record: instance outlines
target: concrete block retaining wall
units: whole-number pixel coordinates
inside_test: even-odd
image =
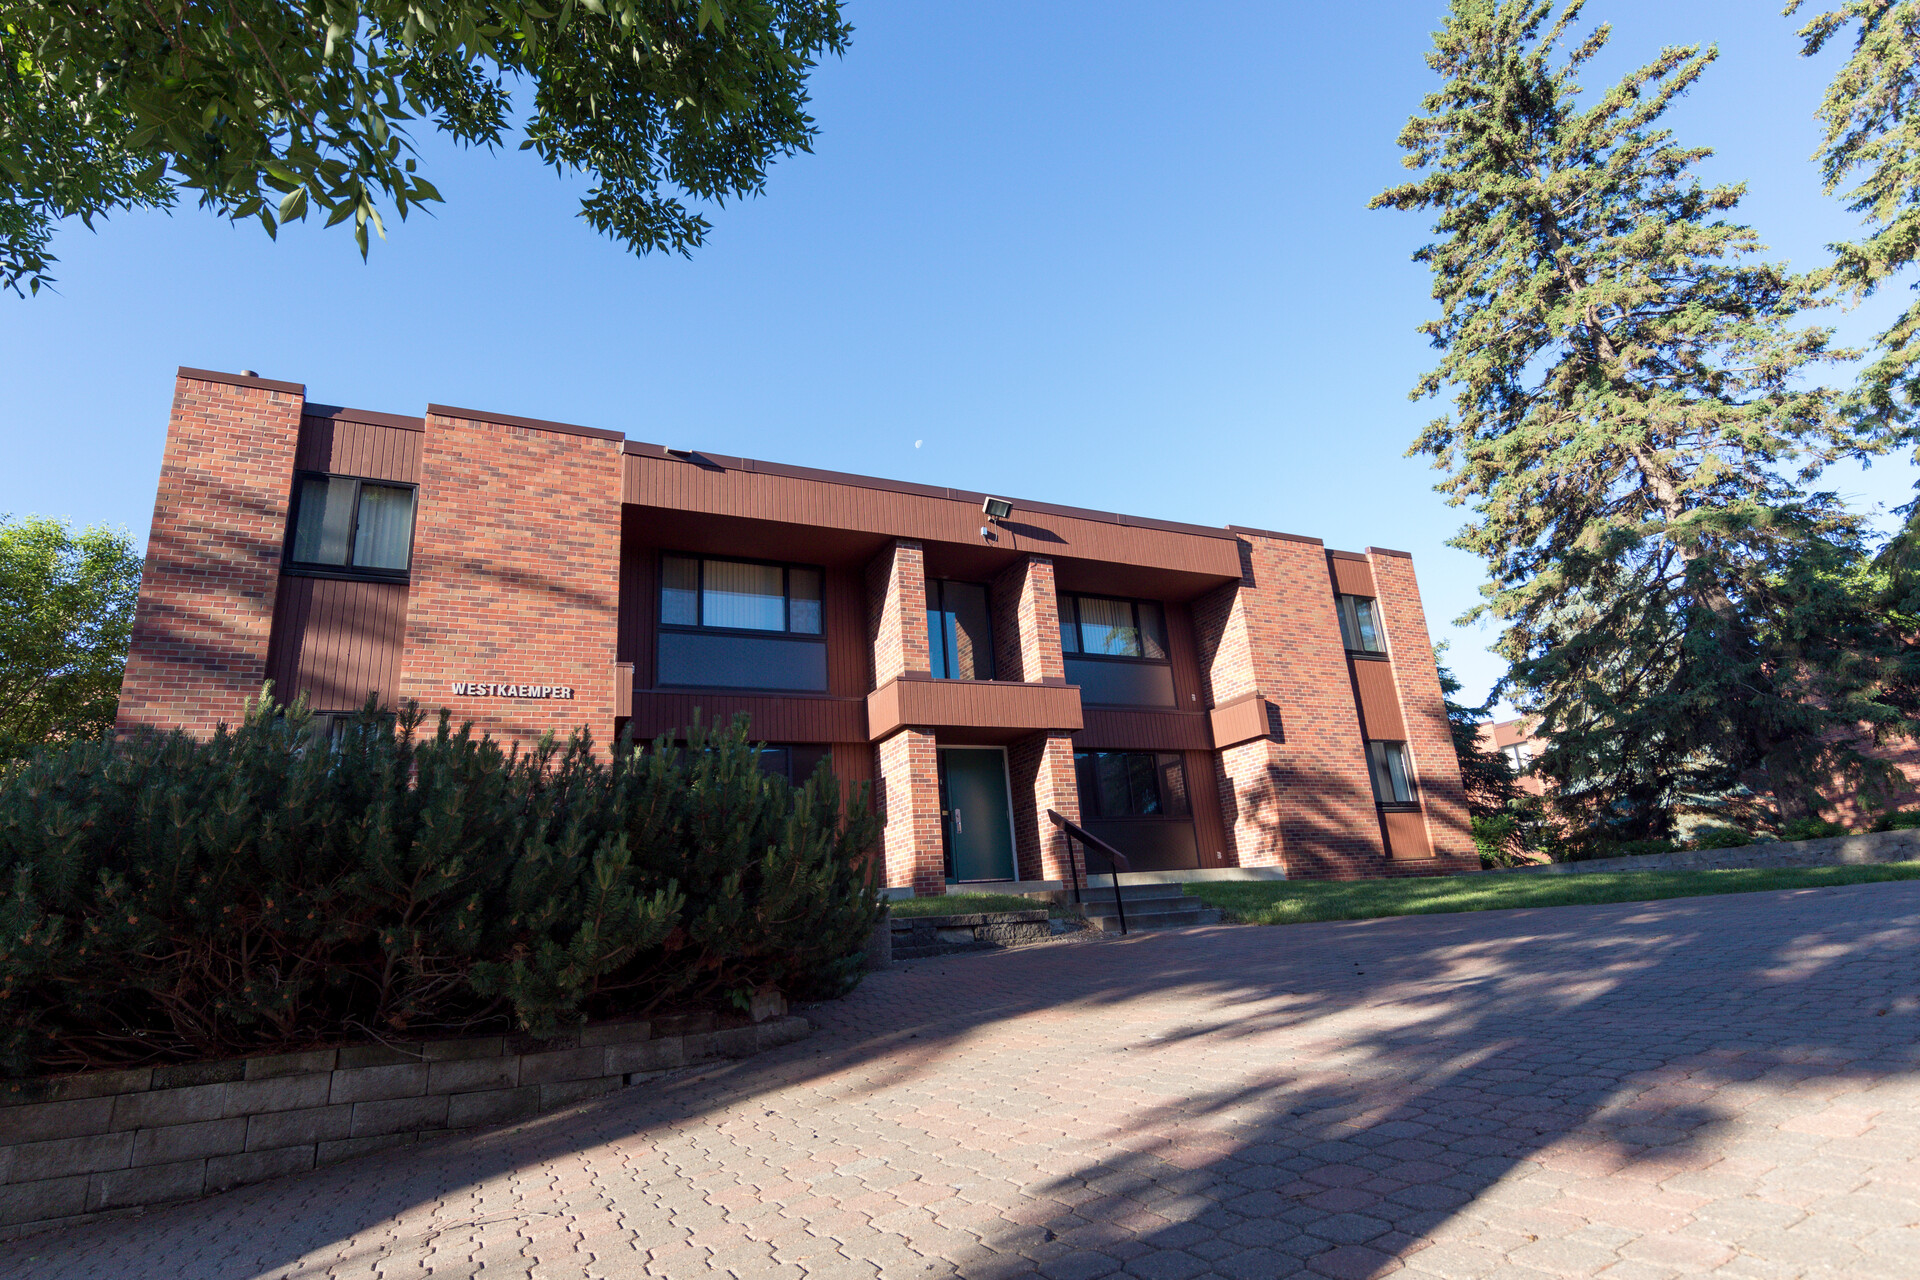
[[[1715,850],[1699,850],[1519,867],[1512,871],[1529,874],[1574,874],[1623,871],[1704,870],[1862,865],[1920,860],[1920,830],[1903,830],[1788,842],[1774,842]]]
[[[1050,940],[1053,934],[1046,909],[1027,911],[958,914],[945,916],[893,917],[890,922],[890,958],[904,959],[1030,944]]]
[[[781,1009],[757,1024],[720,1028],[710,1015],[599,1024],[551,1040],[498,1036],[393,1046],[360,1046],[218,1062],[160,1066],[0,1083],[0,1237],[9,1237],[103,1213],[182,1200],[415,1142],[425,1136],[503,1124],[605,1093],[675,1068],[710,1059],[743,1057],[805,1037],[811,1025]]]

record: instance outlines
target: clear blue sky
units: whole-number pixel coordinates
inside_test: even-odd
[[[1421,59],[1442,3],[1028,4],[852,1],[853,47],[816,75],[817,151],[777,165],[764,197],[717,212],[709,245],[691,258],[631,258],[576,219],[577,190],[522,153],[460,153],[423,137],[426,170],[449,201],[436,215],[394,225],[363,266],[345,229],[293,228],[272,244],[255,224],[231,227],[197,210],[126,217],[60,237],[59,293],[0,304],[0,511],[123,525],[145,540],[176,365],[239,369],[306,383],[313,400],[410,414],[435,401],[620,429],[637,439],[1215,525],[1235,523],[1322,536],[1333,548],[1394,547],[1414,553],[1432,627],[1476,696],[1499,674],[1486,631],[1449,625],[1478,598],[1480,562],[1444,545],[1461,521],[1405,447],[1433,410],[1405,396],[1433,355],[1414,328],[1430,311],[1427,274],[1408,260],[1427,230],[1416,216],[1365,210],[1369,196],[1402,176],[1394,136],[1434,80]],[[1816,184],[1812,112],[1836,59],[1802,60],[1777,0],[1592,0],[1588,16],[1613,21],[1617,38],[1591,87],[1669,43],[1719,42],[1723,58],[1670,119],[1682,140],[1717,148],[1708,175],[1751,184],[1743,213],[1780,255],[1806,266],[1854,223]],[[1906,500],[1913,470],[1903,458],[1835,478],[1864,508]],[[1844,332],[1869,333],[1888,302],[1842,318]]]

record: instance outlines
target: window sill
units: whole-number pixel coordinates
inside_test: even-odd
[[[1386,802],[1376,801],[1377,808],[1382,812],[1421,812],[1421,806],[1418,801],[1398,802],[1400,801]]]
[[[407,585],[410,581],[410,570],[383,570],[283,564],[280,571],[283,576],[384,583]]]
[[[1382,651],[1353,650],[1349,649],[1345,651],[1349,658],[1370,661],[1378,661],[1382,662],[1389,661],[1389,655]]]

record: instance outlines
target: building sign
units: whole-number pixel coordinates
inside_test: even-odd
[[[452,689],[454,695],[514,699],[557,699],[570,700],[574,698],[574,688],[570,686],[557,686],[526,684],[453,682]]]

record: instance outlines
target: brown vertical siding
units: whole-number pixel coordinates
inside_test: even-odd
[[[1424,815],[1419,810],[1385,811],[1382,816],[1389,857],[1397,860],[1431,858],[1433,853]]]
[[[1404,741],[1407,735],[1392,664],[1386,661],[1349,657],[1365,739],[1372,741]]]
[[[1353,553],[1328,552],[1328,563],[1336,593],[1368,597],[1375,597],[1376,591],[1372,570],[1366,559]]]
[[[308,414],[302,419],[296,469],[417,484],[424,431]]]
[[[1164,604],[1163,608],[1166,624],[1169,654],[1177,710],[1188,712],[1205,710],[1206,705],[1203,699],[1204,689],[1199,669],[1198,647],[1191,613],[1186,604]]]
[[[277,599],[267,668],[277,700],[290,703],[303,692],[314,710],[352,710],[360,708],[371,691],[390,707],[396,700],[409,590],[405,584],[291,576],[283,576]]]
[[[867,607],[863,574],[851,568],[827,568],[824,573],[824,596],[823,609],[828,649],[828,691],[838,697],[863,697],[872,686],[871,657],[866,641]]]
[[[1190,806],[1192,811],[1196,840],[1202,867],[1231,866],[1225,829],[1221,814],[1214,752],[1202,750],[1187,750],[1182,752]]]
[[[654,642],[657,613],[658,550],[634,538],[623,537],[620,567],[621,574],[618,631],[616,646],[620,661],[633,663],[636,687],[651,688],[654,681]]]
[[[1207,712],[1179,712],[1091,707],[1083,710],[1084,728],[1076,737],[1076,747],[1083,749],[1181,751],[1210,749],[1213,745],[1211,720]]]

